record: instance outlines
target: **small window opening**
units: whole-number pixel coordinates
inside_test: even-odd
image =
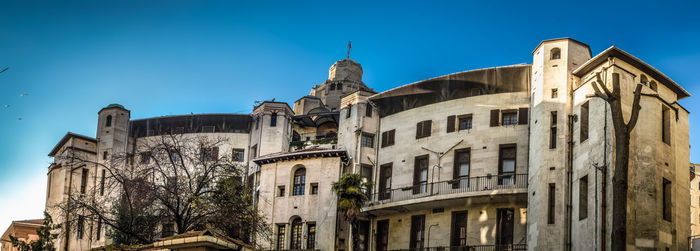
[[[105,126],[108,127],[110,127],[112,124],[112,116],[110,115],[109,114],[106,118]]]
[[[551,55],[551,59],[560,59],[561,57],[561,52],[559,48],[554,48],[550,51]]]

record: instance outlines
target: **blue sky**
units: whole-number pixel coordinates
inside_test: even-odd
[[[46,155],[67,131],[95,136],[97,110],[110,103],[120,103],[132,111],[132,118],[194,113],[248,113],[255,100],[277,99],[291,103],[327,78],[328,66],[345,56],[347,41],[352,40],[352,58],[363,65],[365,83],[376,90],[381,91],[422,79],[470,69],[531,62],[531,52],[542,39],[571,37],[589,44],[595,55],[613,44],[646,61],[672,78],[693,95],[700,93],[697,65],[700,60],[700,19],[696,15],[698,3],[666,1],[661,7],[649,2],[613,3],[609,2],[559,3],[513,1],[446,2],[308,1],[251,1],[85,1],[0,1],[0,68],[11,67],[0,76],[0,232],[4,230],[11,220],[40,218],[44,205],[47,167],[51,160]],[[700,162],[700,136],[694,130],[699,123],[700,104],[694,96],[680,102],[691,111],[691,141],[692,161]]]

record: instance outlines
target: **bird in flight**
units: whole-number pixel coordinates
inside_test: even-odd
[[[12,106],[10,104],[6,104],[5,103],[4,108],[8,108]]]
[[[20,95],[21,97],[30,95],[26,93],[21,93]]]

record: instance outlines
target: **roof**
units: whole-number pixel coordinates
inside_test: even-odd
[[[568,40],[579,44],[588,48],[589,55],[592,55],[591,50],[589,45],[574,39],[569,37],[563,37],[561,38],[557,38],[544,40],[539,43],[537,47],[536,46],[532,53],[533,55],[541,45],[548,42],[553,42],[561,40]]]
[[[16,221],[12,221],[13,225],[14,223],[19,224],[35,225],[39,225],[43,224],[44,219],[31,219],[29,220],[24,220]]]
[[[209,229],[205,230],[197,231],[189,231],[185,233],[162,238],[160,240],[153,243],[153,247],[157,249],[164,247],[170,247],[170,249],[177,249],[177,247],[194,246],[208,246],[220,249],[238,249],[242,247],[249,249],[253,249],[252,246],[240,240],[221,235]]]
[[[133,137],[141,137],[154,136],[172,133],[197,133],[202,132],[203,127],[208,126],[213,126],[216,133],[249,133],[252,117],[250,114],[233,114],[219,113],[217,114],[200,114],[176,115],[130,120],[129,135]]]
[[[105,109],[115,108],[122,109],[128,111],[130,111],[123,106],[123,105],[115,103],[111,103],[113,104],[110,104],[100,110],[100,112]]]
[[[265,155],[253,160],[257,164],[259,165],[277,162],[277,161],[292,160],[309,158],[320,157],[340,157],[343,162],[348,160],[347,152],[343,149],[331,149],[311,148],[289,153]]]
[[[54,156],[58,151],[69,139],[74,137],[77,138],[97,143],[97,141],[95,138],[83,135],[70,132],[68,132],[54,147],[48,155],[50,157],[54,157]]]
[[[590,59],[572,72],[576,77],[582,77],[594,69],[599,65],[607,61],[607,59],[611,57],[618,58],[647,74],[666,86],[677,94],[679,100],[690,96],[690,94],[678,84],[667,76],[647,63],[614,46],[610,47],[594,57]]]

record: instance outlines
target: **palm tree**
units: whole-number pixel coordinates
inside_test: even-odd
[[[345,216],[345,220],[351,223],[352,246],[352,250],[354,250],[357,244],[357,233],[358,217],[361,211],[362,206],[370,199],[365,191],[368,191],[372,184],[371,182],[365,182],[360,174],[346,174],[339,181],[332,184],[332,190],[335,192],[338,199],[338,210]]]

